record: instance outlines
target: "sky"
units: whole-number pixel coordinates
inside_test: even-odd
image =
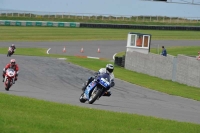
[[[200,5],[183,4],[179,4],[160,2],[153,2],[137,0],[0,0],[0,10],[16,10],[29,11],[50,12],[54,12],[75,13],[81,13],[85,14],[90,13],[95,15],[96,14],[106,14],[117,15],[138,16],[140,15],[157,16],[182,17],[187,17],[187,18],[191,17],[200,18]],[[171,0],[174,2],[179,2],[183,0],[181,0]],[[200,0],[194,0],[195,2],[200,4]],[[184,0],[187,1],[193,1],[191,0]]]

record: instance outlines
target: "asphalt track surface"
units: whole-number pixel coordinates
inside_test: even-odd
[[[75,105],[92,108],[121,112],[131,113],[157,117],[161,118],[168,119],[185,122],[189,122],[196,123],[200,124],[200,102],[176,96],[172,96],[145,88],[132,84],[126,82],[118,79],[115,80],[116,86],[112,90],[112,97],[103,97],[92,105],[85,103],[84,104],[79,102],[79,97],[81,93],[81,85],[86,79],[94,73],[87,69],[69,63],[62,60],[52,58],[20,56],[14,55],[13,58],[15,58],[20,67],[19,79],[13,87],[8,92],[4,90],[4,86],[2,82],[0,89],[0,92],[22,96],[26,96],[45,100]],[[70,50],[74,56],[76,54],[72,49],[78,49],[83,46],[87,49],[86,47],[90,47],[90,50],[88,50],[89,56],[93,56],[93,53],[90,53],[94,47],[93,51],[95,51],[97,47],[101,46],[101,50],[105,50],[105,54],[101,54],[106,58],[112,58],[113,53],[123,51],[125,50],[126,42],[124,41],[87,41],[83,42],[43,42],[39,43],[23,42],[19,42],[15,43],[17,47],[36,47],[51,48],[50,53],[62,53],[62,48],[65,43],[66,48],[73,46]],[[159,44],[161,45],[170,46],[176,44],[177,46],[184,45],[188,45],[187,41],[174,42],[170,43],[170,41],[164,41]],[[4,55],[0,55],[0,68],[4,68],[11,58]],[[0,46],[8,46],[13,42],[0,42]],[[198,45],[199,41],[189,41],[190,45]],[[80,50],[76,53],[79,55]],[[68,51],[65,53],[66,55]],[[86,52],[83,54],[87,54]]]

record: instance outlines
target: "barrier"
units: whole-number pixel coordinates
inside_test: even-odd
[[[72,22],[58,22],[42,21],[29,21],[13,20],[0,20],[0,26],[36,26],[51,27],[75,27],[73,28],[78,27],[80,27],[80,23]]]
[[[115,24],[99,23],[82,23],[81,22],[80,27],[87,28],[106,28],[121,29],[137,29],[152,30],[183,30],[196,31],[200,31],[200,26],[179,26],[163,25],[140,25],[134,24],[136,25],[130,24]]]
[[[109,24],[87,23],[69,22],[58,22],[40,21],[24,21],[18,20],[20,21],[12,20],[0,20],[0,27],[1,25],[4,26],[38,26],[55,27],[75,27],[92,28],[106,28],[123,29],[136,29],[153,30],[181,30],[196,31],[200,31],[200,26],[172,26],[168,25],[164,26],[160,25],[137,25],[119,24]]]

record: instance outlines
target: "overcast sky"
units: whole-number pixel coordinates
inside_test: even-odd
[[[0,0],[0,9],[19,10],[49,12],[60,12],[81,13],[103,14],[129,15],[149,15],[154,16],[159,15],[164,16],[191,17],[199,17],[200,19],[200,5],[178,4],[167,3],[159,2],[151,2],[136,0]],[[200,0],[195,0],[195,2],[200,3]],[[177,0],[180,1],[182,0]]]

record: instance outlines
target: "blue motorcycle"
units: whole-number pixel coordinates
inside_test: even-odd
[[[81,101],[79,102],[85,103],[87,100],[89,104],[92,104],[103,95],[104,95],[105,92],[110,89],[110,77],[108,73],[104,73],[104,74],[99,75],[89,84],[88,85],[85,90],[81,95],[79,99]]]

